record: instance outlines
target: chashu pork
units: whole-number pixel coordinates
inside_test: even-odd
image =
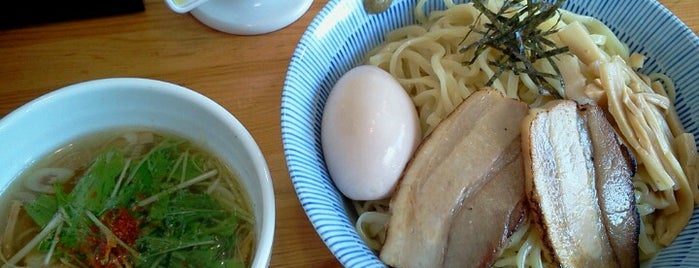
[[[507,164],[499,170],[493,170],[492,178],[487,181],[478,191],[465,198],[455,213],[448,235],[445,257],[442,267],[490,267],[499,256],[508,239],[524,220],[527,207],[524,192],[524,182],[520,143],[518,142],[509,148],[507,154],[513,158],[506,160]]]
[[[520,133],[522,120],[528,112],[527,104],[508,98],[493,90],[476,91],[460,104],[421,144],[407,167],[390,204],[391,217],[389,222],[386,241],[379,256],[385,263],[394,267],[415,267],[474,266],[488,261],[515,227],[524,211],[523,177],[521,173]],[[503,185],[512,187],[501,189]],[[483,213],[474,213],[472,209],[478,211]]]
[[[623,153],[613,130],[597,106],[584,106],[580,111],[577,103],[573,101],[557,101],[549,104],[547,108],[534,111],[524,120],[522,134],[522,147],[526,181],[525,185],[533,220],[540,229],[545,246],[552,260],[562,267],[633,267],[638,265],[637,239],[638,235],[638,215],[635,209],[630,165]]]
[[[587,104],[581,106],[580,110],[588,129],[593,151],[592,155],[595,171],[597,193],[603,221],[613,251],[620,267],[639,267],[638,237],[640,228],[640,217],[637,211],[633,184],[631,179],[634,172],[633,161],[627,149],[621,144],[612,127],[606,119],[604,111],[596,105]]]

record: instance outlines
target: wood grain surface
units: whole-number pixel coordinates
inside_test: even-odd
[[[250,131],[259,144],[266,158],[273,178],[277,210],[276,232],[271,263],[271,267],[339,267],[339,264],[313,229],[298,200],[289,178],[283,153],[280,130],[280,111],[281,91],[290,58],[303,32],[327,1],[315,1],[307,13],[292,25],[272,33],[255,36],[236,36],[212,30],[187,14],[177,14],[168,9],[162,0],[145,0],[146,11],[138,13],[102,18],[57,23],[0,31],[0,117],[41,95],[64,86],[88,80],[111,77],[141,77],[169,81],[198,91],[216,101],[237,117]],[[662,4],[672,11],[695,32],[699,32],[699,0],[661,0]]]

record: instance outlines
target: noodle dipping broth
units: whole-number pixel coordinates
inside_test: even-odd
[[[0,207],[0,266],[19,267],[44,265],[78,267],[178,267],[183,266],[212,267],[262,267],[269,263],[274,234],[275,210],[271,177],[262,153],[247,129],[230,113],[210,99],[192,90],[166,82],[136,78],[109,78],[78,83],[53,91],[22,106],[0,120]]]
[[[35,164],[18,178],[2,196],[0,215],[2,264],[34,267],[43,265],[60,266],[64,264],[95,267],[245,267],[250,265],[255,246],[255,219],[247,194],[230,168],[215,155],[178,136],[163,132],[137,129],[122,129],[91,135],[74,141],[58,149]]]

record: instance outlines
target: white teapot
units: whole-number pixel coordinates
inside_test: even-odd
[[[210,27],[223,32],[240,35],[254,35],[263,34],[275,31],[285,27],[298,19],[307,11],[313,0],[164,0],[173,11],[180,13],[185,13],[189,12],[200,21]]]

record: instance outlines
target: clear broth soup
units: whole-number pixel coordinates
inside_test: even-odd
[[[122,129],[88,136],[65,145],[35,164],[14,181],[0,198],[0,266],[97,267],[246,267],[250,265],[255,245],[255,220],[247,194],[230,168],[222,162],[215,155],[176,135],[144,129]]]

